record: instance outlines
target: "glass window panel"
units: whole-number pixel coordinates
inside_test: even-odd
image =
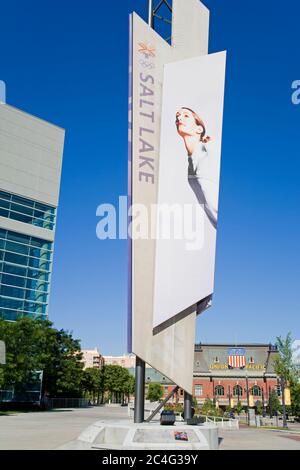
[[[44,221],[40,219],[33,219],[32,224],[39,227],[44,227]]]
[[[28,269],[28,277],[36,279],[40,281],[46,281],[46,283],[49,279],[49,273],[45,272],[37,271],[30,269]]]
[[[48,307],[44,304],[39,304],[25,301],[24,304],[24,310],[28,311],[26,312],[42,313],[46,313],[46,307]]]
[[[1,308],[0,311],[0,317],[8,321],[14,321],[16,320],[18,316],[18,312],[11,310],[7,310],[3,308]]]
[[[44,280],[27,279],[26,284],[26,288],[30,289],[44,291],[42,292],[47,292],[49,284],[43,281]]]
[[[0,253],[0,260],[1,262],[4,258],[4,251],[1,250]]]
[[[11,194],[9,193],[3,192],[5,191],[0,191],[0,198],[1,198],[9,200],[11,199]]]
[[[25,290],[25,298],[28,300],[36,301],[38,302],[42,302],[46,303],[47,301],[47,294],[40,293],[36,291],[31,290],[27,290],[26,292]]]
[[[29,266],[34,268],[41,269],[48,271],[50,268],[50,263],[41,259],[37,258],[29,258]]]
[[[2,281],[1,279],[2,284],[7,284],[11,286],[14,286],[25,287],[26,279],[22,277],[14,276],[6,274],[3,274],[2,277]]]
[[[19,204],[11,203],[11,210],[14,211],[29,215],[32,217],[34,212],[34,210],[33,208],[24,206]]]
[[[36,202],[35,205],[35,209],[39,210],[43,212],[47,212],[52,215],[55,215],[55,208],[52,207],[47,205]]]
[[[35,201],[25,198],[18,196],[12,195],[12,201],[17,203],[32,207],[34,206],[35,202]]]
[[[13,253],[5,252],[4,259],[5,261],[26,266],[27,266],[28,258],[25,256],[18,255]]]
[[[6,208],[8,209],[10,205],[10,201],[9,200],[5,200],[0,197],[0,207],[2,208]]]
[[[0,295],[6,296],[9,297],[20,298],[20,299],[24,298],[24,295],[25,293],[23,289],[19,289],[14,287],[4,286],[3,284],[0,288]]]
[[[9,213],[8,209],[4,209],[0,208],[0,216],[5,217],[7,218]]]
[[[52,244],[53,243],[49,242],[39,239],[32,237],[31,242],[31,246],[33,246],[46,249],[51,250]]]
[[[32,221],[32,216],[27,215],[23,214],[21,214],[10,211],[10,218],[14,219],[15,220],[20,221],[24,223],[31,223]]]
[[[6,240],[0,239],[0,249],[4,249],[5,241]]]
[[[5,239],[6,237],[6,232],[7,234],[6,230],[0,229],[0,237]]]
[[[15,266],[8,264],[5,263],[3,266],[3,270],[4,272],[14,274],[20,276],[26,276],[27,269],[25,268]]]
[[[50,261],[51,257],[51,252],[46,250],[42,250],[37,248],[30,248],[30,250],[29,255],[33,257],[40,258],[43,260]]]
[[[2,297],[0,297],[0,307],[8,308],[13,309],[17,309],[22,310],[23,308],[23,304],[24,304],[23,300],[19,300],[9,299]]]
[[[11,240],[12,241],[16,241],[20,243],[27,244],[29,244],[30,237],[26,236],[27,235],[18,234],[14,232],[8,231],[7,234],[7,239]]]
[[[20,243],[15,243],[10,241],[6,241],[6,250],[11,251],[15,253],[19,253],[21,254],[28,255],[29,247],[28,245],[18,244]]]

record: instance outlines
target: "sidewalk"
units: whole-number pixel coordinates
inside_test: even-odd
[[[220,446],[219,447],[220,450],[300,450],[300,436],[295,434],[295,432],[282,431],[278,430],[267,430],[258,428],[240,427],[240,431],[233,430],[229,431],[223,430],[219,431]]]
[[[53,450],[77,438],[83,430],[93,423],[102,419],[108,419],[117,420],[128,419],[127,411],[127,407],[106,407],[98,407],[75,409],[61,409],[44,412],[34,412],[14,414],[5,416],[0,416],[0,450]]]

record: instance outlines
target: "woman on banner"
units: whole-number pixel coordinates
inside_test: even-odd
[[[211,140],[206,134],[206,128],[202,119],[191,109],[183,106],[176,114],[176,125],[178,133],[183,139],[187,153],[188,161],[188,182],[198,201],[202,206],[209,220],[215,229],[217,225],[218,205],[218,184],[217,179],[218,173],[216,170],[216,162],[212,162],[212,158],[208,153],[206,144]]]

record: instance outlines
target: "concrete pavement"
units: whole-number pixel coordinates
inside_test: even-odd
[[[106,406],[80,409],[55,410],[47,412],[39,412],[21,413],[5,416],[0,416],[0,450],[52,450],[63,446],[72,441],[76,440],[81,433],[92,424],[100,420],[117,421],[128,420],[127,407],[112,407]],[[283,450],[300,450],[300,435],[278,431],[243,427],[239,430],[219,430],[220,450],[232,450],[245,449],[254,450],[258,449]]]
[[[300,434],[289,433],[285,431],[264,430],[257,428],[242,427],[238,430],[219,430],[219,439],[220,441],[219,450],[300,450]]]
[[[101,419],[110,419],[117,420],[128,419],[127,411],[127,407],[95,407],[91,408],[53,410],[46,412],[35,412],[21,413],[4,416],[0,416],[0,450],[53,450],[77,438],[81,433],[85,429],[93,423]]]

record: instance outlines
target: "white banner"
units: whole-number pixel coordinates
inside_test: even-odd
[[[220,166],[224,90],[226,53],[223,52],[172,63],[165,65],[164,75],[158,188],[157,239],[156,243],[153,327],[156,327],[195,304],[212,295],[214,286],[214,278]]]

